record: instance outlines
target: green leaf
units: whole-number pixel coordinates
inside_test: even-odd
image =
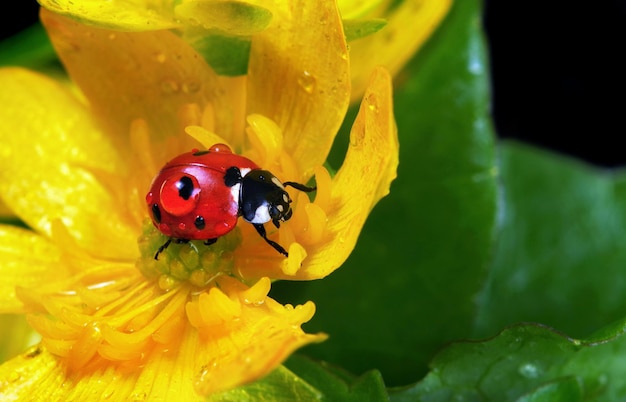
[[[422,400],[435,401],[464,400],[497,401],[561,401],[594,400],[613,401],[626,399],[626,358],[626,336],[622,335],[599,343],[588,343],[570,339],[546,327],[535,325],[522,325],[507,329],[494,338],[483,342],[460,342],[452,345],[441,352],[431,364],[431,373],[415,386],[392,392],[389,397],[393,402]]]
[[[175,7],[175,14],[185,25],[184,37],[218,74],[223,75],[234,76],[246,74],[249,60],[249,55],[252,35],[266,29],[272,18],[272,12],[263,7],[239,1],[224,1],[203,0],[182,3]]]
[[[194,39],[188,38],[189,42],[194,48],[219,75],[235,76],[246,74],[248,66],[250,49],[251,43],[250,38],[224,35],[214,33],[203,36],[199,36]]]
[[[500,166],[503,206],[499,237],[491,270],[480,300],[480,308],[477,320],[477,335],[489,336],[510,323],[525,321],[541,322],[573,336],[583,337],[624,316],[626,249],[623,243],[626,233],[626,176],[623,171],[611,171],[595,168],[577,161],[517,143],[504,143],[500,149]]]
[[[567,378],[558,379],[541,386],[530,393],[523,396],[516,401],[520,402],[571,402],[582,401],[582,391],[580,382],[574,377],[565,377]]]
[[[284,365],[278,368],[263,379],[236,389],[210,396],[207,400],[212,401],[238,401],[242,402],[273,401],[310,401],[314,400],[325,401],[387,401],[388,397],[380,373],[373,371],[367,373],[360,377],[356,377],[329,366],[298,355],[292,355]]]
[[[256,402],[261,401],[310,401],[323,399],[320,392],[300,378],[290,370],[284,366],[280,366],[269,374],[264,378],[247,385],[239,387],[233,390],[211,395],[206,399],[213,402],[222,401]]]
[[[488,116],[489,97],[484,42],[477,20],[480,15],[479,1],[458,1],[443,25],[408,68],[404,83],[398,82],[394,100],[400,139],[400,167],[389,196],[382,200],[370,216],[354,252],[344,266],[324,280],[308,283],[279,282],[273,285],[273,297],[297,303],[312,299],[317,305],[317,314],[305,328],[311,332],[322,331],[329,333],[330,339],[323,343],[305,348],[307,353],[358,374],[377,367],[389,386],[411,383],[425,373],[428,361],[441,346],[449,341],[470,335],[474,316],[474,297],[481,287],[490,258],[495,224],[496,199],[494,136]],[[347,140],[345,133],[338,140],[330,161],[335,167],[340,164]],[[350,115],[347,127],[353,122]]]
[[[37,23],[17,34],[0,42],[0,66],[20,66],[32,68],[40,67],[57,61],[56,54],[42,25]]]
[[[285,365],[300,376],[300,378],[313,386],[323,394],[323,400],[334,401],[387,401],[388,397],[382,377],[378,371],[373,370],[369,371],[358,377],[356,377],[340,369],[327,364],[314,361],[304,356],[294,355],[287,361]]]
[[[362,38],[375,33],[384,27],[387,23],[387,21],[383,19],[377,19],[359,20],[347,19],[343,21],[344,31],[347,41],[350,41]]]

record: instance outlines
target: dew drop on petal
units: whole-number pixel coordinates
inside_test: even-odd
[[[305,70],[306,71],[303,71],[301,76],[298,77],[298,84],[305,92],[310,94],[314,91],[316,84],[316,78],[309,72]]]
[[[12,383],[20,380],[22,376],[21,376],[20,372],[15,371],[11,373],[8,378],[8,382]]]
[[[154,57],[157,62],[162,64],[163,63],[167,60],[167,57],[165,53],[161,52],[156,52],[158,53],[155,53]]]
[[[174,94],[180,91],[180,86],[178,82],[177,81],[168,79],[161,82],[160,89],[161,87],[161,92],[166,95],[170,94]]]
[[[200,82],[196,81],[191,81],[183,83],[182,88],[183,93],[188,94],[196,93],[201,90],[201,86]]]
[[[131,401],[143,401],[147,399],[147,394],[144,392],[139,392],[131,395],[130,398]]]

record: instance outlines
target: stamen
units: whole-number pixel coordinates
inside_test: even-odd
[[[256,162],[263,166],[268,167],[276,163],[278,157],[283,151],[283,134],[281,129],[274,121],[262,115],[256,114],[252,114],[247,117],[247,121],[249,125],[246,130],[252,148],[258,152],[260,159]]]
[[[292,276],[296,275],[296,274],[301,267],[303,262],[307,255],[306,250],[299,243],[293,242],[290,246],[288,251],[289,255],[286,262],[282,264],[282,270],[285,275]]]

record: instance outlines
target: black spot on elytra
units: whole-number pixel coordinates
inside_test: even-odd
[[[182,176],[176,184],[178,190],[179,196],[185,200],[189,199],[193,193],[194,188],[192,179],[187,176]]]
[[[197,216],[194,222],[195,227],[199,230],[203,230],[205,227],[205,221],[203,217],[201,216]]]
[[[234,166],[227,169],[225,174],[224,177],[224,182],[227,187],[231,187],[238,183],[241,183],[242,179],[241,173],[239,169],[240,168],[238,168]]]
[[[161,221],[161,213],[158,204],[154,203],[151,208],[154,219],[157,222],[155,223],[160,223]]]

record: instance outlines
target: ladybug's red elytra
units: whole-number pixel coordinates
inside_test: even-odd
[[[206,245],[212,244],[220,237],[228,233],[235,228],[239,216],[253,225],[261,237],[271,246],[284,256],[288,256],[287,251],[279,244],[267,238],[264,224],[271,221],[277,228],[292,216],[291,199],[284,187],[289,186],[304,192],[310,192],[317,189],[293,182],[282,182],[270,172],[262,169],[249,159],[233,153],[227,145],[215,144],[207,150],[193,150],[175,157],[164,166],[154,179],[146,196],[146,201],[153,223],[157,229],[169,238],[156,252],[154,258],[158,260],[159,254],[167,248],[173,240],[179,243],[185,243],[191,240],[203,240]]]

